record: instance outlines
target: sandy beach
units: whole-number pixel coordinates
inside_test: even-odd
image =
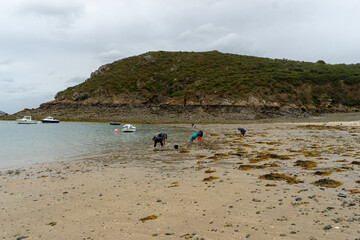
[[[360,239],[360,121],[339,122],[341,121],[324,121],[292,123],[198,124],[197,129],[204,131],[203,144],[181,142],[178,150],[168,143],[164,151],[153,151],[149,140],[149,150],[111,157],[107,159],[41,164],[17,169],[0,171],[0,239],[310,239]],[[239,136],[238,126],[248,130],[244,139]],[[178,125],[189,129],[188,125]]]

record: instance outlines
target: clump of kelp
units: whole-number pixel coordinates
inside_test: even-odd
[[[349,190],[350,194],[356,195],[354,194],[360,194],[360,190],[358,189],[351,189]]]
[[[244,164],[240,165],[238,169],[244,171],[246,171],[254,169],[263,169],[271,167],[278,167],[280,166],[275,163],[267,163],[269,164],[257,165],[250,165]]]
[[[310,161],[304,160],[306,161],[300,160],[298,160],[296,161],[294,166],[299,166],[303,168],[304,169],[311,170],[313,168],[318,166],[316,162],[312,161]]]
[[[139,220],[143,222],[150,220],[154,220],[158,218],[158,216],[156,215],[151,215],[140,219]]]
[[[312,183],[313,185],[329,188],[335,188],[341,186],[342,184],[341,182],[327,178],[323,179],[321,179]]]
[[[313,173],[314,175],[321,176],[327,176],[331,174],[331,172],[329,171],[317,171]]]
[[[360,165],[360,161],[352,161],[351,164]]]
[[[201,181],[206,182],[210,182],[214,180],[219,179],[219,177],[211,176],[206,178],[205,178]]]
[[[269,180],[280,181],[285,181],[289,184],[297,184],[303,182],[291,177],[284,174],[276,173],[269,173],[271,174],[266,174],[259,177],[261,179]]]
[[[250,163],[257,163],[263,161],[265,161],[271,159],[288,160],[289,160],[292,158],[286,155],[280,155],[272,153],[266,152],[258,154],[256,157],[249,159]]]
[[[215,170],[213,170],[209,169],[204,172],[206,173],[212,173],[217,171]]]

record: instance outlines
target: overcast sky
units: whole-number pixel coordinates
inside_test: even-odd
[[[308,61],[314,62],[320,59],[328,63],[360,63],[360,0],[100,0],[0,0],[0,110],[11,114],[27,108],[37,108],[41,103],[53,100],[57,92],[78,84],[87,79],[99,66],[123,58],[151,51],[204,51],[217,50],[222,52],[263,57]]]

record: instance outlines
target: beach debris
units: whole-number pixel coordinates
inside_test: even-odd
[[[347,196],[347,195],[343,193],[340,193],[336,195],[339,197],[346,198]]]
[[[313,173],[314,175],[321,176],[327,176],[331,174],[331,172],[329,171],[317,171]]]
[[[321,157],[321,155],[319,151],[314,150],[312,151],[303,151],[304,155],[306,158],[315,157]]]
[[[358,189],[351,189],[349,190],[350,194],[360,194],[360,190]]]
[[[324,230],[328,230],[332,228],[332,226],[331,225],[327,225],[323,227]]]
[[[313,168],[318,166],[316,162],[312,161],[310,161],[304,160],[306,161],[300,160],[298,160],[296,161],[294,166],[299,166],[303,168],[304,169],[311,170]]]
[[[266,174],[259,177],[261,179],[269,180],[280,181],[285,181],[289,184],[297,184],[302,182],[291,177],[284,174],[276,173],[269,173],[271,174]]]
[[[58,223],[56,222],[51,222],[46,225],[53,226],[54,226]]]
[[[313,185],[329,188],[335,188],[341,186],[342,184],[341,182],[327,178],[328,179],[321,179],[312,183]]]
[[[177,182],[173,182],[171,183],[172,185],[168,187],[179,187],[179,183]]]
[[[158,218],[158,216],[156,215],[152,215],[142,218],[138,219],[143,222],[150,220],[154,220]]]
[[[209,169],[204,172],[206,173],[212,173],[217,171],[215,170],[213,170]]]
[[[178,152],[182,153],[190,153],[190,151],[188,150],[182,150]]]
[[[278,185],[274,184],[267,184],[264,186],[269,187],[276,187]]]
[[[28,238],[28,236],[20,236],[16,238],[16,240],[20,240]]]
[[[356,182],[356,183],[360,184],[360,180],[358,180],[354,182]]]
[[[201,181],[206,182],[210,182],[216,179],[219,179],[219,177],[211,176],[206,178],[205,178]]]
[[[259,165],[248,165],[244,164],[240,165],[238,169],[241,170],[245,171],[253,169],[261,169],[273,167],[278,167],[280,166],[275,163],[265,163],[267,164]]]
[[[258,154],[255,158],[250,159],[250,163],[255,163],[268,160],[271,159],[288,160],[292,159],[292,158],[286,155],[280,155],[272,153],[266,152]]]
[[[360,165],[360,161],[352,161],[351,164],[353,164]]]
[[[238,169],[244,171],[246,171],[254,169],[263,169],[267,167],[264,165],[240,165]]]

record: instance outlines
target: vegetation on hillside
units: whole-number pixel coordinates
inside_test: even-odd
[[[360,106],[360,64],[347,65],[343,64],[327,64],[321,60],[315,63],[255,57],[221,53],[216,51],[208,52],[161,52],[150,52],[140,55],[119,60],[107,65],[108,69],[78,85],[67,89],[57,94],[56,99],[69,98],[75,93],[87,93],[87,97],[98,96],[116,96],[124,94],[136,96],[155,94],[168,98],[181,98],[195,96],[199,98],[208,95],[224,98],[245,100],[250,96],[265,100],[317,106],[327,101],[333,104],[343,104],[349,106]]]

